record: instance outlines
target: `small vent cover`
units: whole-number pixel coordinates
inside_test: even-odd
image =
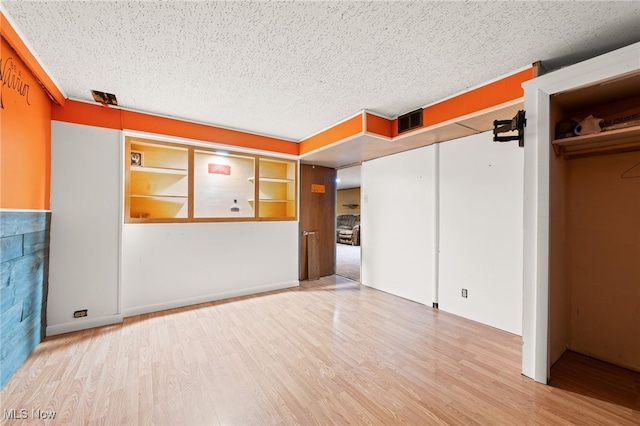
[[[398,117],[398,134],[402,133],[412,129],[422,127],[422,109],[418,109]]]
[[[115,94],[108,93],[94,90],[91,90],[92,95],[95,101],[106,105],[113,105],[117,106],[118,104]]]

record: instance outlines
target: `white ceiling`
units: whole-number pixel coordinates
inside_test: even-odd
[[[543,60],[545,67],[557,68],[640,40],[640,2],[368,2],[319,2],[107,1],[101,2],[0,0],[5,14],[67,97],[80,100],[91,100],[91,89],[115,93],[122,107],[218,125],[298,141],[364,109],[392,118]]]

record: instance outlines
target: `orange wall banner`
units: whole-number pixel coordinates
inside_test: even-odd
[[[263,150],[294,155],[298,155],[298,143],[280,139],[241,131],[222,128],[210,125],[196,123],[142,113],[123,110],[123,128],[127,129],[160,134],[234,146]]]
[[[315,135],[301,141],[299,149],[299,154],[301,155],[343,140],[361,133],[363,132],[363,118],[361,113],[355,116],[329,128]]]
[[[44,210],[49,210],[50,181],[51,100],[27,66],[10,46],[4,38],[0,36],[0,79],[2,83],[0,94],[0,208]]]
[[[519,72],[453,97],[438,103],[434,104],[423,109],[423,128],[442,123],[451,120],[524,97],[524,90],[521,86],[523,82],[527,81],[533,78],[533,67],[531,67]],[[398,136],[396,118],[392,127],[393,137]],[[418,131],[422,128],[418,128],[412,131]]]
[[[534,78],[534,68],[532,67],[429,106],[423,109],[423,126],[407,132],[418,132],[422,129],[452,120],[522,98],[524,94],[522,83]],[[349,138],[362,132],[361,114],[302,141],[300,145],[300,155],[308,153],[315,150]],[[366,112],[366,132],[390,138],[398,137],[397,126],[397,119],[388,119]]]
[[[54,104],[52,111],[52,120],[121,130],[125,129],[159,134],[242,147],[294,155],[298,155],[298,143],[256,134],[185,121],[117,108],[71,100],[67,100],[63,108]]]

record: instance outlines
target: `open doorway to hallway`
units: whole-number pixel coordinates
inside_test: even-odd
[[[336,274],[360,283],[361,253],[360,246],[345,245],[341,243],[337,243],[336,258]]]
[[[360,213],[361,202],[360,181],[361,165],[337,170],[336,199],[336,274],[360,283],[361,261],[361,236]]]

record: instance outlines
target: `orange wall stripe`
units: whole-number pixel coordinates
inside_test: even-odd
[[[520,98],[524,97],[524,91],[522,87],[522,83],[533,78],[533,67],[520,72],[488,84],[426,108],[423,111],[423,126],[426,127],[498,105]]]
[[[56,103],[60,105],[64,105],[65,99],[62,93],[36,59],[2,13],[0,11],[0,33],[15,51],[35,77],[43,86]]]
[[[328,129],[298,143],[239,131],[136,112],[68,100],[63,108],[54,104],[52,111],[53,120],[118,129],[127,129],[193,139],[293,155],[302,155],[359,134],[363,132],[362,114],[357,115]],[[423,112],[423,128],[454,119],[520,98],[524,95],[521,84],[533,77],[533,67],[425,108]],[[389,120],[366,112],[367,127],[366,131],[388,137],[397,137],[397,119]]]
[[[301,141],[299,154],[301,155],[345,139],[363,132],[362,114],[359,114],[351,118],[328,129]]]
[[[199,140],[247,148],[263,150],[292,155],[298,155],[298,143],[249,133],[179,120],[147,114],[76,101],[68,100],[64,107],[54,105],[52,111],[52,120],[121,130],[126,129]]]
[[[52,105],[52,120],[93,126],[114,129],[122,129],[122,118],[121,114],[122,110],[108,107],[97,104],[89,104],[72,100],[68,100],[64,106]]]
[[[183,121],[141,113],[128,111],[123,111],[123,127],[128,129],[206,141],[247,148],[264,150],[287,154],[298,155],[298,143],[275,138],[207,125]]]
[[[387,137],[392,137],[393,134],[392,125],[394,121],[375,115],[367,113],[366,116],[366,131],[372,133]]]
[[[423,128],[448,121],[469,114],[476,112],[520,98],[524,97],[524,91],[521,84],[533,78],[533,67],[527,69],[517,73],[446,100],[430,106],[423,109]],[[397,130],[397,120],[394,120],[394,124],[392,128],[394,137],[398,135]]]

